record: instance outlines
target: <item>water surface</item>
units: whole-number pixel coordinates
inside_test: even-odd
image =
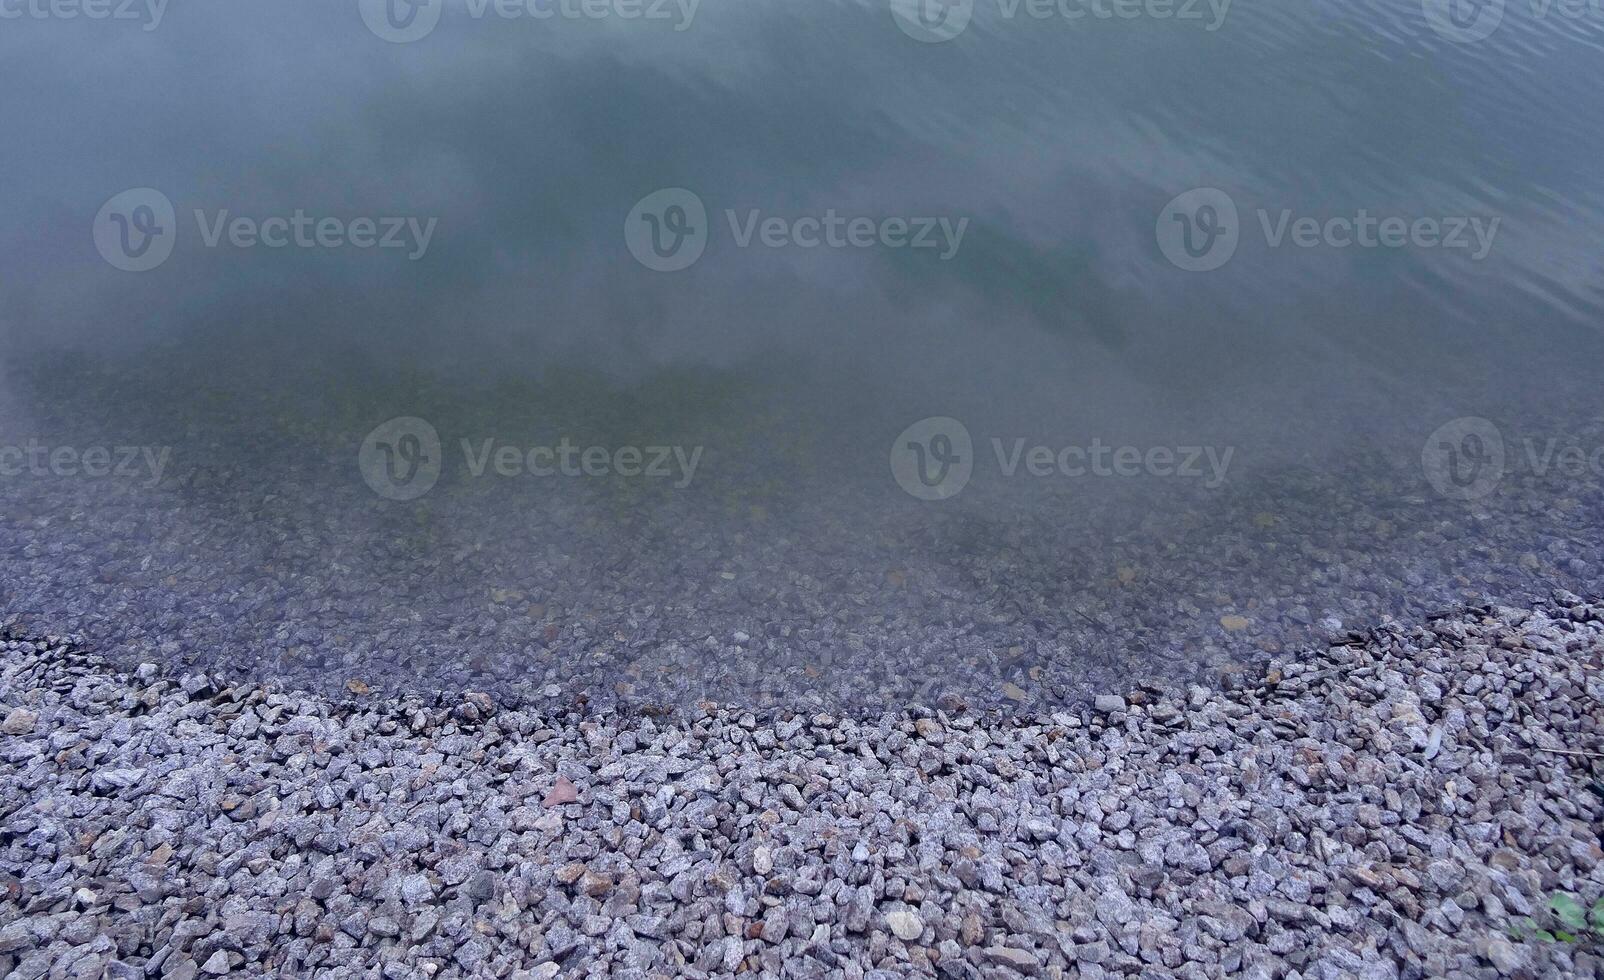
[[[1598,587],[1603,456],[1597,395],[1601,217],[1599,64],[1604,12],[1542,5],[1252,2],[1196,6],[984,3],[925,9],[866,2],[684,4],[631,20],[615,5],[544,19],[451,0],[414,9],[351,3],[173,7],[139,21],[20,17],[0,29],[5,229],[0,235],[0,447],[0,537],[0,612],[86,635],[118,657],[213,667],[336,689],[504,689],[538,696],[883,705],[916,698],[1033,706],[1154,679],[1210,679],[1391,616]],[[969,437],[967,483],[939,485],[937,428],[909,429],[925,418],[955,419]],[[597,473],[531,473],[531,449],[602,450]],[[439,478],[415,497],[419,446],[394,418],[426,420]],[[1129,475],[1062,467],[1099,444],[1141,460]],[[660,446],[697,460],[658,477],[619,472]]]

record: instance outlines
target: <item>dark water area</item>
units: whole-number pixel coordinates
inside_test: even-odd
[[[1556,3],[982,2],[352,3],[132,6],[127,17],[73,17],[42,4],[0,24],[0,204],[0,617],[77,633],[121,661],[214,669],[332,691],[480,690],[630,705],[709,698],[767,707],[884,708],[914,700],[1035,709],[1153,680],[1226,682],[1241,666],[1463,602],[1524,602],[1558,589],[1598,593],[1604,571],[1604,408],[1599,400],[1604,171],[1599,90],[1604,7]]]

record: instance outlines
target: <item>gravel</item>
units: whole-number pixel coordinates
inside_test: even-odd
[[[707,702],[665,716],[623,714],[559,701],[511,706],[488,696],[330,699],[206,674],[171,676],[150,665],[123,674],[72,638],[38,637],[9,622],[0,649],[0,977],[180,977],[236,975],[701,977],[739,973],[807,977],[1222,976],[1367,977],[1599,975],[1602,960],[1592,943],[1539,942],[1519,927],[1561,891],[1588,905],[1604,893],[1599,772],[1604,604],[1564,593],[1532,607],[1463,607],[1408,626],[1388,624],[1243,673],[1231,689],[1142,686],[1072,710],[1002,714],[915,707],[870,718],[781,712],[767,718]]]
[[[1445,498],[1425,479],[1421,449],[1433,427],[1470,408],[1370,406],[1367,426],[1345,426],[1322,415],[1276,421],[1277,437],[1213,434],[1237,450],[1225,484],[1161,478],[1004,479],[995,471],[988,436],[1077,441],[1090,437],[969,420],[986,466],[949,502],[917,501],[895,484],[887,450],[904,425],[940,404],[843,420],[800,413],[766,381],[641,391],[594,384],[451,388],[424,379],[400,386],[284,378],[264,387],[130,365],[99,370],[55,364],[6,375],[28,414],[19,420],[0,411],[0,445],[171,447],[160,481],[31,474],[0,480],[0,597],[38,633],[81,633],[128,672],[147,662],[174,672],[214,671],[344,697],[483,691],[501,700],[683,708],[707,698],[746,703],[761,715],[791,709],[869,717],[913,703],[1042,714],[1144,683],[1227,685],[1271,659],[1389,618],[1406,623],[1460,603],[1541,601],[1555,588],[1604,591],[1604,477],[1532,468],[1527,446],[1604,447],[1597,402],[1500,413],[1510,470],[1490,495],[1470,501]],[[695,481],[680,491],[664,480],[470,477],[459,446],[489,437],[515,445],[657,443],[707,447]],[[364,483],[356,459],[373,426],[399,414],[430,418],[451,464],[425,497],[385,500]],[[1195,437],[1166,430],[1132,439],[1180,444]]]

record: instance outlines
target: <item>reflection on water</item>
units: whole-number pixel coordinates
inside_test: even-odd
[[[0,446],[64,448],[62,464],[0,476],[3,608],[121,645],[125,655],[232,666],[338,687],[358,671],[393,685],[586,688],[604,695],[785,697],[798,691],[865,703],[923,694],[1034,704],[1145,676],[1210,673],[1366,622],[1468,599],[1512,600],[1596,580],[1600,502],[1595,468],[1601,218],[1597,94],[1585,84],[1604,32],[1596,11],[1404,3],[1198,3],[1171,17],[1163,4],[954,4],[704,2],[629,21],[607,5],[543,20],[452,0],[401,25],[360,4],[166,11],[157,24],[27,19],[0,38],[7,230],[0,234]],[[922,501],[902,491],[886,461],[900,432],[924,418],[960,419],[972,438],[967,485]],[[440,439],[438,483],[409,500],[374,492],[355,462],[379,425],[392,418],[424,418]],[[1420,466],[1432,430],[1461,418],[1488,418],[1506,444],[1508,475],[1476,497],[1437,487]],[[172,450],[158,481],[99,477],[99,447]],[[1153,449],[1233,451],[1224,480],[1175,479]],[[1063,470],[1094,443],[1138,452],[1142,473],[1130,479]],[[681,447],[680,481],[636,477],[623,447]],[[596,474],[546,478],[534,472],[562,442],[598,449]],[[395,481],[413,482],[426,442],[372,437]],[[1454,429],[1452,467],[1471,486],[1487,440]],[[1581,455],[1574,472],[1545,463],[1549,438]],[[1009,469],[997,446],[1047,453]]]

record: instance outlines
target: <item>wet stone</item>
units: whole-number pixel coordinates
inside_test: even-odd
[[[1470,608],[1412,625],[1394,623],[1282,662],[1274,685],[1245,673],[1232,689],[1144,687],[1084,710],[985,716],[931,710],[767,716],[710,703],[693,717],[584,715],[543,698],[521,705],[383,695],[337,702],[219,677],[186,685],[126,677],[90,653],[48,637],[0,640],[0,702],[37,716],[1,744],[0,964],[21,975],[195,977],[235,975],[507,976],[732,974],[979,977],[1048,976],[1563,976],[1597,970],[1589,950],[1512,937],[1514,919],[1544,920],[1551,894],[1574,894],[1585,907],[1604,894],[1598,835],[1604,812],[1588,759],[1558,752],[1581,733],[1602,732],[1595,662],[1604,657],[1604,608],[1581,601],[1516,609]]]

